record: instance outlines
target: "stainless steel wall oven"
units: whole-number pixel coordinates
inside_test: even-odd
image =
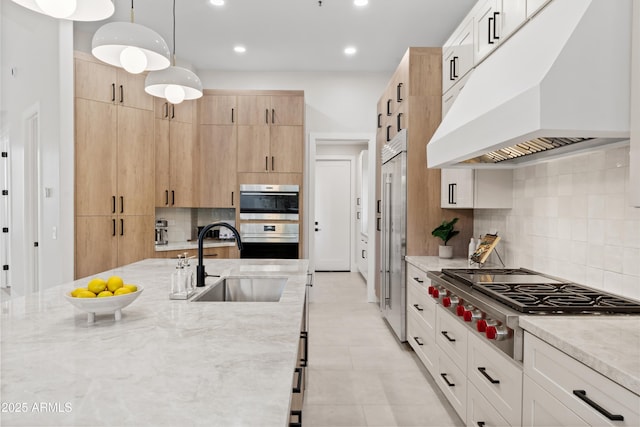
[[[280,220],[299,221],[299,185],[270,185],[244,184],[240,186],[240,220],[259,220],[276,221]]]

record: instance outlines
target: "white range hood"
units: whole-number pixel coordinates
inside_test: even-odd
[[[469,79],[427,146],[427,167],[513,167],[591,148],[599,145],[629,140],[630,124],[630,61],[632,0],[554,0],[473,70]],[[526,155],[520,154],[548,148],[555,145],[560,147]]]

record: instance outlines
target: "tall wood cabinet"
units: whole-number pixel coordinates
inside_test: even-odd
[[[443,210],[440,206],[440,169],[426,169],[426,146],[441,120],[442,84],[442,50],[438,48],[412,48],[408,49],[378,102],[377,131],[377,184],[376,189],[377,199],[381,201],[380,192],[381,148],[402,129],[407,129],[407,204],[406,249],[407,255],[437,255],[440,241],[431,235],[431,231],[441,223],[443,219],[460,218],[456,228],[460,230],[460,234],[449,243],[454,246],[454,256],[466,256],[469,240],[473,232],[473,212],[462,210]],[[377,216],[376,263],[379,272],[380,236],[380,202],[378,202]],[[379,291],[379,277],[376,277],[376,295]]]
[[[153,251],[154,195],[154,161],[153,154],[154,126],[153,99],[144,92],[144,76],[136,76],[98,62],[89,55],[76,53],[75,60],[75,277],[83,277],[148,257]]]
[[[195,101],[184,101],[176,106],[160,98],[156,98],[155,109],[156,113],[155,126],[155,207],[192,207],[197,205],[197,180],[194,176],[194,160],[197,156],[197,147],[194,128],[195,124],[196,105]]]

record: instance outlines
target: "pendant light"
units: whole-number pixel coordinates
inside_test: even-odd
[[[190,100],[200,98],[203,94],[201,81],[195,73],[185,68],[175,66],[175,0],[173,2],[173,65],[163,70],[149,72],[145,81],[145,91],[151,95],[166,99],[173,104],[178,104],[184,100]]]
[[[56,18],[79,21],[97,21],[109,18],[114,13],[114,6],[111,0],[11,0],[15,3],[36,12]]]
[[[129,72],[135,74],[151,70],[160,70],[166,68],[170,65],[170,51],[164,39],[156,32],[144,26],[134,23],[134,4],[131,0],[131,22],[114,22],[108,23],[99,28],[93,36],[92,45],[92,52],[95,57],[108,64],[123,68]]]

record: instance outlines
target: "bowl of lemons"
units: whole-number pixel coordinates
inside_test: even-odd
[[[64,297],[74,306],[88,313],[88,323],[94,323],[96,314],[114,313],[116,321],[120,320],[122,315],[121,310],[133,302],[143,292],[143,287],[138,285],[129,284],[125,284],[122,278],[118,276],[111,276],[107,280],[97,277],[90,280],[85,287],[80,287],[68,292],[65,292]]]

